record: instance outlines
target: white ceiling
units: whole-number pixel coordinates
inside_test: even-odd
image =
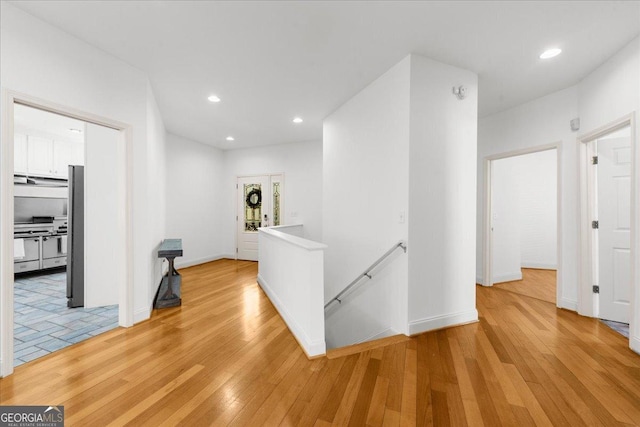
[[[640,33],[640,1],[437,2],[352,2],[312,1],[306,2],[116,1],[31,1],[12,4],[82,39],[148,73],[167,131],[224,149],[322,139],[322,119],[411,52],[479,73],[479,115],[489,115],[577,83]],[[537,55],[552,45],[564,49],[560,56],[543,62]],[[205,98],[215,92],[223,102],[211,104]],[[295,126],[291,121],[298,114],[305,122]],[[235,142],[224,141],[227,135],[235,136]]]

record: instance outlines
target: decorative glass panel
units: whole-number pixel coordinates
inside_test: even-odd
[[[274,182],[273,185],[273,225],[276,226],[280,225],[280,182]]]
[[[257,232],[257,230],[261,225],[261,205],[262,197],[260,184],[244,184],[245,208],[245,232]]]

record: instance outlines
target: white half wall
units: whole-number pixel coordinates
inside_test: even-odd
[[[222,187],[224,172],[223,152],[219,149],[171,134],[167,134],[167,160],[166,187],[167,191],[166,238],[181,238],[183,242],[183,257],[176,258],[175,264],[178,268],[210,261],[228,256],[234,256],[224,244],[225,224],[223,215],[227,204]]]
[[[323,177],[322,200],[323,242],[328,245],[325,255],[325,302],[334,297],[369,266],[400,240],[407,240],[408,223],[409,165],[409,149],[410,57],[407,57],[361,91],[325,119],[323,123]],[[355,296],[327,314],[327,345],[332,346],[357,342],[375,335],[391,327],[399,333],[407,333],[407,257],[403,255],[389,264],[382,274],[363,284]],[[340,322],[333,322],[334,316],[340,316]]]
[[[224,180],[220,182],[224,196],[224,246],[227,253],[235,254],[236,242],[236,208],[237,204],[236,181],[238,176],[264,175],[284,173],[284,188],[282,225],[297,224],[304,224],[305,238],[320,242],[322,238],[322,141],[310,141],[246,149],[224,151]]]
[[[475,73],[415,55],[411,55],[411,112],[409,162],[409,229],[408,254],[409,268],[408,309],[409,333],[414,334],[433,329],[478,320],[475,305],[475,221],[478,79]],[[452,92],[452,87],[466,86],[467,99],[459,100]]]

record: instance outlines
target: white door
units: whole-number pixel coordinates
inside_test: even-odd
[[[598,238],[597,249],[597,274],[599,290],[599,317],[629,324],[631,291],[630,213],[630,171],[631,161],[630,136],[617,136],[621,130],[610,136],[600,139],[596,143],[598,160],[596,169]],[[622,134],[626,133],[629,134],[629,128],[622,129]]]
[[[245,177],[238,177],[237,182],[237,259],[258,261],[258,228],[277,225],[281,225],[282,200],[283,192],[283,183],[282,174],[275,174]]]

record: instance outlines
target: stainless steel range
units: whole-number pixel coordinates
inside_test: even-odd
[[[67,217],[34,217],[31,223],[14,223],[14,273],[20,273],[64,266],[67,264]]]

